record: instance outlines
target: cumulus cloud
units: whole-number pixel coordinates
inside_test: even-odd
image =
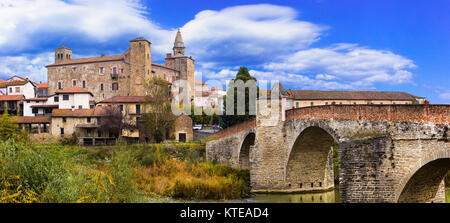
[[[413,74],[408,70],[416,67],[412,60],[406,58],[386,50],[381,50],[371,49],[364,47],[360,47],[354,44],[338,44],[327,48],[314,48],[305,50],[301,50],[278,62],[269,63],[264,65],[264,68],[270,70],[279,70],[303,73],[325,73],[332,76],[317,75],[317,79],[324,79],[334,77],[347,82],[365,82],[369,85],[383,82],[385,83],[398,84],[412,81]]]
[[[174,32],[162,29],[154,23],[145,17],[146,12],[144,7],[139,1],[133,0],[98,0],[94,1],[86,0],[71,0],[67,1],[59,0],[2,0],[0,3],[0,50],[5,51],[17,51],[30,49],[44,42],[70,38],[80,41],[84,39],[100,43],[105,42],[113,38],[128,34],[148,36],[151,34],[152,39],[158,42],[166,38]]]
[[[319,39],[321,33],[326,27],[303,21],[297,20],[298,12],[291,8],[267,4],[260,4],[256,5],[248,5],[231,7],[223,9],[219,11],[205,10],[197,14],[193,20],[185,24],[182,28],[183,35],[189,48],[190,53],[196,57],[200,63],[205,64],[205,67],[214,67],[235,66],[238,64],[250,66],[259,64],[269,59],[273,59],[292,51],[306,48]]]
[[[5,56],[0,57],[0,78],[6,79],[12,76],[16,75],[28,78],[34,81],[41,81],[46,82],[46,78],[47,70],[44,66],[50,64],[54,61],[54,52],[47,52],[36,55]]]

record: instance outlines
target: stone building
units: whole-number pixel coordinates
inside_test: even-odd
[[[194,75],[195,67],[193,58],[184,55],[185,50],[184,43],[181,36],[181,32],[178,30],[173,49],[173,54],[167,54],[166,63],[165,65],[153,63],[151,57],[151,43],[142,37],[131,40],[129,49],[122,55],[105,56],[103,54],[99,57],[72,59],[72,50],[64,46],[60,47],[55,50],[55,63],[47,65],[48,89],[48,94],[52,96],[57,90],[75,86],[82,87],[93,93],[95,102],[116,96],[145,96],[145,84],[154,76],[158,76],[172,83],[179,79],[188,81],[193,91],[194,83]]]

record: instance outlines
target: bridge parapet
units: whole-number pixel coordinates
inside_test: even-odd
[[[288,110],[286,112],[286,120],[291,120],[308,118],[329,119],[342,119],[359,120],[378,121],[401,122],[414,122],[423,123],[446,124],[450,124],[450,105],[328,105],[324,106],[316,106],[299,108]]]
[[[216,139],[224,138],[224,137],[235,134],[240,132],[249,130],[253,128],[256,128],[256,121],[254,118],[253,120],[249,120],[235,125],[222,130],[214,134],[212,137]]]

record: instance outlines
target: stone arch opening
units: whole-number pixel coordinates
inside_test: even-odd
[[[323,129],[315,126],[311,126],[302,131],[297,138],[290,152],[286,170],[286,182],[287,186],[290,190],[301,191],[318,191],[331,190],[334,186],[333,150],[333,146],[336,146],[337,144],[333,136]]]
[[[249,133],[245,138],[241,146],[239,154],[239,168],[249,170],[250,168],[250,146],[254,145],[255,143],[255,133]]]
[[[399,203],[425,203],[436,202],[440,203],[445,202],[445,191],[444,178],[447,173],[450,169],[450,158],[441,158],[427,163],[415,172],[403,188],[398,200]]]

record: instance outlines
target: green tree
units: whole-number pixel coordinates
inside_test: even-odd
[[[145,96],[145,108],[149,109],[148,111],[144,111],[143,117],[143,121],[146,135],[153,141],[160,142],[163,140],[163,133],[168,132],[165,130],[173,128],[173,125],[176,118],[171,110],[170,91],[170,87],[168,82],[156,76],[152,78],[149,82],[146,87],[147,91],[147,96]],[[169,137],[168,135],[165,135],[165,139]]]
[[[1,116],[0,121],[0,138],[3,142],[4,141],[8,139],[15,138],[17,135],[19,127],[15,118],[6,113],[5,113]]]
[[[245,115],[237,115],[238,92],[237,88],[231,88],[229,85],[227,88],[227,95],[223,103],[224,111],[221,117],[222,120],[221,125],[222,128],[226,128],[255,118],[255,115],[250,115],[250,113],[256,114],[254,110],[250,111],[250,97],[249,88],[245,88]],[[241,66],[235,78],[230,81],[230,84],[239,80],[241,80],[245,83],[250,80],[255,81],[255,86],[257,80],[255,77],[251,76],[247,68]],[[234,94],[234,115],[226,115],[227,111],[226,100],[230,98]],[[259,88],[256,86],[257,91],[256,96],[259,97]],[[230,91],[234,91],[234,93]]]

